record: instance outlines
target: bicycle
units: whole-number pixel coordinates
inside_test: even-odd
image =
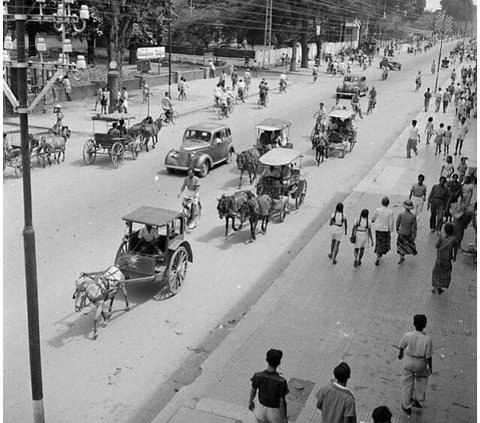
[[[371,114],[369,113],[375,108],[376,104],[376,99],[372,98],[370,98],[369,101],[367,110],[367,114]]]
[[[220,119],[223,117],[227,117],[227,119],[232,112],[233,114],[234,107],[234,103],[233,101],[229,101],[226,106],[222,105],[219,106],[218,111],[218,118]]]
[[[175,124],[175,123],[179,118],[179,116],[177,112],[173,110],[172,110],[170,114],[170,118],[168,120],[165,112],[161,113],[159,118],[162,122],[163,123],[167,124],[170,123]]]

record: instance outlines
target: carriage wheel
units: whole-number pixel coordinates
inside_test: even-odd
[[[184,246],[180,246],[173,254],[170,260],[167,271],[166,276],[167,288],[172,295],[177,294],[184,282],[186,276],[188,265],[188,256],[186,248]]]
[[[85,142],[83,149],[83,159],[86,165],[90,165],[94,163],[96,158],[96,147],[94,142],[91,138]]]
[[[21,161],[19,161],[18,159],[14,161],[14,168],[15,174],[18,178],[22,177],[23,173],[23,169]]]
[[[114,166],[117,167],[121,165],[123,163],[125,150],[123,144],[117,141],[113,145],[110,152],[111,159]]]
[[[297,210],[303,202],[306,194],[307,188],[307,181],[305,180],[300,180],[297,188],[295,200],[295,203]]]

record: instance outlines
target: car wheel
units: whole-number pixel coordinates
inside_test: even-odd
[[[208,162],[206,162],[200,167],[199,176],[201,178],[203,178],[207,176],[209,172],[209,166]]]

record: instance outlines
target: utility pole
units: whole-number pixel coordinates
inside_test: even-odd
[[[272,18],[273,0],[267,0],[266,7],[265,24],[264,39],[264,43],[265,45],[268,49],[268,63],[270,66],[271,58],[271,54],[272,32]]]
[[[169,0],[168,5],[169,9],[168,18],[168,35],[169,51],[168,70],[168,91],[170,99],[171,97],[172,70],[171,65],[172,59],[171,61],[172,48],[171,27],[171,19],[172,15],[171,11],[172,7],[171,0]]]
[[[440,30],[441,36],[441,40],[438,59],[437,67],[437,71],[434,90],[434,93],[437,92],[439,74],[443,43],[444,33],[448,31],[451,26],[451,21],[452,19],[449,15],[447,18],[447,14],[443,11],[443,20],[441,20],[441,23],[438,19],[437,22],[437,26]]]
[[[23,171],[24,223],[23,235],[24,243],[27,313],[30,368],[34,423],[45,423],[43,396],[38,301],[38,295],[36,261],[35,234],[33,223],[30,163],[30,155],[28,137],[29,130],[28,123],[28,115],[42,99],[51,88],[56,79],[68,69],[75,69],[75,65],[65,64],[65,55],[61,64],[38,62],[26,62],[25,35],[26,21],[43,22],[59,22],[64,25],[68,22],[78,23],[81,19],[83,23],[83,29],[74,28],[76,32],[84,31],[88,14],[88,6],[81,6],[80,19],[70,13],[70,3],[66,9],[64,0],[59,4],[57,13],[53,18],[45,17],[42,13],[42,3],[39,1],[40,15],[31,15],[26,11],[31,9],[31,5],[25,5],[25,0],[15,0],[15,11],[12,15],[5,4],[3,17],[4,21],[14,21],[16,25],[17,60],[3,65],[16,70],[17,93],[12,92],[4,78],[3,91],[13,107],[14,112],[19,113],[22,165]],[[30,105],[28,104],[27,81],[27,68],[39,69],[43,71],[50,68],[56,71],[51,79],[43,88]],[[65,53],[63,43],[61,50]]]

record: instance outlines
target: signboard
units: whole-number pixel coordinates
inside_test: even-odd
[[[146,47],[138,48],[137,51],[137,58],[140,60],[147,60],[152,59],[161,58],[165,57],[165,47],[160,47],[156,46],[158,47]]]

